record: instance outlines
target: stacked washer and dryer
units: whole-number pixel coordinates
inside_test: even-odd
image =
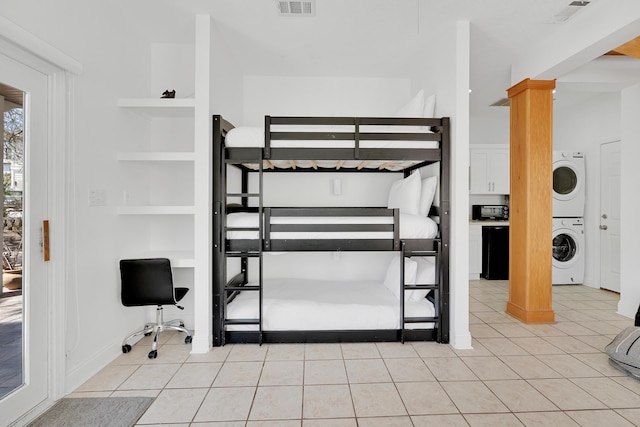
[[[584,154],[580,152],[553,151],[553,208],[552,285],[579,284],[583,283],[585,267],[585,259],[584,246],[585,242],[584,231],[585,181],[585,163]]]

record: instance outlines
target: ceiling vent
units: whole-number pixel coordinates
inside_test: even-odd
[[[277,1],[278,10],[279,16],[315,16],[315,0],[308,0],[304,1]]]
[[[496,106],[501,107],[510,106],[510,99],[508,98],[503,98],[489,105],[492,106]]]
[[[546,23],[555,24],[561,24],[567,21],[573,17],[577,13],[582,10],[586,6],[590,4],[590,1],[572,1],[567,7],[563,9],[546,21]]]

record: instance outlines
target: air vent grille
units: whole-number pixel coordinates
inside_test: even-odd
[[[590,4],[590,1],[572,1],[568,6],[560,11],[555,15],[550,18],[546,23],[557,24],[561,24],[567,21],[573,17],[576,13],[580,11],[586,6]]]
[[[315,0],[307,0],[305,1],[277,1],[278,8],[278,12],[280,16],[315,16]]]

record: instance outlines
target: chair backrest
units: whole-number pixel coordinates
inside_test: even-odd
[[[126,306],[161,305],[173,305],[176,303],[175,299],[170,261],[165,258],[151,258],[149,259],[126,259],[120,261],[121,283],[121,296],[122,304]]]

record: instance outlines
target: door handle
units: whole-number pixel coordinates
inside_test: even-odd
[[[604,219],[607,219],[608,218],[607,214],[602,214],[602,216],[600,216]]]
[[[43,261],[47,262],[50,261],[50,255],[49,232],[49,220],[43,220],[42,225],[42,241],[43,257]]]
[[[602,230],[607,230],[608,228],[608,226],[606,225],[601,225],[598,227]]]

